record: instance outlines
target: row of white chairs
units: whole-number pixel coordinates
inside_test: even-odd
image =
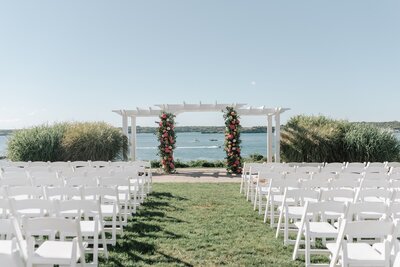
[[[284,175],[288,178],[307,179],[313,176],[317,179],[325,179],[331,177],[335,177],[354,176],[361,175],[370,179],[386,178],[387,179],[400,179],[400,169],[396,169],[396,171],[389,171],[383,168],[377,169],[378,168],[369,169],[365,169],[352,172],[343,172],[338,169],[330,169],[327,171],[320,171],[325,169],[320,169],[317,167],[299,167],[296,172],[295,167],[288,167],[283,164],[271,163],[273,165],[267,164],[262,164],[254,165],[250,164],[248,171],[243,173],[241,183],[240,192],[245,194],[247,199],[253,201],[254,196],[258,181],[260,176],[270,176],[276,174],[277,176]]]
[[[99,252],[103,252],[107,259],[107,244],[116,245],[117,234],[122,233],[129,219],[151,191],[151,171],[147,168],[127,164],[123,166],[111,166],[57,167],[62,169],[57,171],[53,169],[39,170],[42,166],[18,167],[13,166],[5,167],[0,176],[0,227],[3,219],[5,224],[13,225],[14,230],[10,233],[3,233],[4,242],[10,245],[10,238],[13,238],[12,249],[0,250],[0,261],[3,257],[13,260],[14,266],[30,266],[38,264],[74,265],[79,261],[81,265],[85,265],[85,253],[93,254],[93,260],[91,265],[97,266]],[[43,223],[44,228],[33,230],[26,225],[32,225],[34,221]],[[74,223],[76,232],[71,230]],[[74,239],[64,239],[74,235]],[[15,258],[17,250],[20,257]],[[106,238],[106,231],[111,234]],[[51,231],[45,226],[53,227]],[[29,245],[21,248],[21,244]]]
[[[134,161],[92,161],[58,161],[54,162],[46,161],[19,161],[15,162],[11,161],[0,161],[0,168],[15,167],[23,168],[36,167],[56,167],[54,168],[61,167],[103,167],[110,166],[114,167],[133,166],[143,166],[149,168],[151,167],[150,162],[138,160]]]
[[[330,255],[330,265],[335,267],[339,263],[343,266],[400,266],[400,255],[397,264],[395,260],[398,253],[398,224],[397,220],[400,216],[400,199],[399,194],[400,188],[398,180],[388,179],[383,175],[350,174],[328,175],[319,173],[309,175],[296,180],[296,175],[280,174],[271,174],[264,188],[265,192],[259,195],[260,199],[266,201],[265,206],[264,221],[270,220],[271,227],[277,227],[276,236],[283,232],[285,244],[295,244],[293,255],[293,260],[297,259],[300,253],[304,252],[306,265],[311,267],[311,255],[317,253]],[[317,239],[321,239],[325,249],[315,247]],[[296,239],[290,239],[289,233],[293,231],[296,235]],[[279,214],[277,225],[275,221],[277,212]],[[364,238],[375,238],[366,240]],[[304,249],[299,248],[304,245]]]

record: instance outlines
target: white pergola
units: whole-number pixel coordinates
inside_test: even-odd
[[[204,104],[200,102],[199,104],[188,104],[184,102],[181,104],[160,104],[147,108],[138,108],[131,110],[124,109],[111,111],[119,114],[122,118],[122,126],[123,134],[128,137],[128,118],[132,118],[131,119],[130,156],[132,160],[136,160],[136,117],[158,117],[162,111],[168,112],[177,115],[186,112],[222,112],[227,106],[231,106],[237,111],[240,116],[262,116],[266,117],[267,127],[267,154],[268,162],[272,162],[273,156],[274,154],[275,161],[280,163],[280,114],[291,109],[278,107],[276,108],[268,108],[264,106],[258,107],[253,107],[246,104],[234,103],[236,104],[221,104],[216,102],[213,104]],[[275,151],[273,151],[273,134],[272,130],[273,124],[273,116],[275,119]]]

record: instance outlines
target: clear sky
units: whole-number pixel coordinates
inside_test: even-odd
[[[73,120],[101,120],[117,125],[121,124],[120,117],[110,111],[114,109],[145,107],[160,103],[197,102],[241,102],[253,105],[279,106],[292,108],[283,117],[284,121],[295,114],[321,114],[353,121],[377,121],[400,120],[400,1],[368,0],[292,0],[259,1],[209,0],[164,0],[122,1],[80,0],[56,1],[52,0],[22,1],[1,0],[0,13],[0,128],[18,128],[46,122]],[[222,125],[222,114],[188,113],[177,117],[178,125]],[[246,117],[241,120],[246,125],[264,125],[266,119],[259,117]],[[154,125],[154,119],[142,119],[138,121],[143,126]]]

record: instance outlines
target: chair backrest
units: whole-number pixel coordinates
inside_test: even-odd
[[[76,168],[82,167],[86,167],[90,166],[90,163],[87,161],[73,161],[69,163],[70,166]]]
[[[306,201],[313,202],[318,202],[320,198],[320,192],[317,190],[311,190],[301,189],[297,188],[291,189],[286,188],[285,191],[284,196],[284,200],[290,199],[291,198],[295,200],[295,205],[301,206],[305,205]]]
[[[0,199],[0,218],[7,218],[10,212],[10,204],[8,199],[7,198],[4,198]]]
[[[296,169],[295,167],[291,167],[286,164],[285,165],[277,166],[273,166],[272,169],[273,172],[286,173],[286,174],[289,173],[293,173],[297,170]]]
[[[70,187],[73,186],[97,186],[97,177],[92,177],[84,176],[80,175],[82,176],[77,176],[69,177],[65,179],[65,185]]]
[[[56,213],[58,217],[72,217],[70,216],[78,217],[84,217],[86,221],[91,217],[99,216],[99,219],[102,220],[102,216],[101,212],[100,201],[98,200],[63,200],[59,201],[56,201],[55,204]]]
[[[387,189],[385,188],[390,188],[390,181],[388,180],[378,180],[366,179],[362,179],[361,184],[360,182],[360,187],[363,188],[382,188]]]
[[[83,188],[82,193],[83,191],[83,199],[94,200],[101,200],[101,203],[118,203],[116,204],[120,205],[118,190],[116,186],[114,187],[94,187],[88,186]]]
[[[346,203],[347,202],[352,202],[354,201],[355,193],[356,193],[354,189],[346,188],[342,188],[340,189],[326,189],[321,191],[321,201],[333,201]]]
[[[5,240],[10,240],[14,234],[13,226],[12,224],[12,220],[9,218],[0,218],[0,236],[3,236]]]
[[[348,179],[344,178],[343,179],[339,178],[340,179],[335,179],[331,181],[330,186],[333,189],[337,189],[348,188],[353,189],[359,187],[361,181],[357,179],[357,180]]]
[[[22,215],[28,217],[38,217],[38,216],[42,217],[46,216],[47,213],[52,213],[54,210],[54,205],[52,201],[41,199],[28,199],[18,200],[12,199],[10,200],[10,204],[11,210],[13,215],[17,217],[21,217]],[[36,210],[33,213],[32,210]]]
[[[300,180],[307,180],[311,179],[312,175],[311,173],[288,173],[284,175],[284,179],[291,180],[291,179]]]
[[[389,175],[386,173],[378,173],[374,172],[370,173],[367,172],[363,174],[364,178],[364,179],[373,180],[387,180],[389,179]]]
[[[383,188],[359,188],[354,199],[354,202],[361,202],[365,201],[370,202],[387,202],[391,200],[393,195],[393,191],[389,189]]]
[[[26,176],[22,176],[18,178],[6,178],[0,179],[0,186],[27,186],[32,185],[31,182],[31,180]]]
[[[353,168],[353,167],[360,168],[365,168],[366,166],[366,162],[347,162],[346,164],[346,168],[350,168],[348,167]]]
[[[386,168],[387,164],[387,162],[367,162],[367,168],[374,167],[381,167]]]
[[[301,181],[301,188],[308,189],[319,189],[324,188],[328,189],[330,186],[330,182],[329,180],[309,179],[310,180],[305,180]]]
[[[320,167],[306,166],[302,166],[297,168],[296,169],[296,173],[305,173],[309,174],[318,173],[320,172]]]
[[[299,167],[316,167],[320,168],[324,167],[324,164],[326,163],[320,162],[302,162],[300,166],[299,164]]]
[[[346,163],[342,162],[326,162],[324,166],[325,167],[335,167],[340,168],[345,167]]]
[[[369,167],[365,168],[364,172],[367,173],[371,173],[384,174],[388,174],[388,170],[389,171],[386,167],[380,167],[374,166],[376,167]]]
[[[32,172],[34,173],[27,172],[30,177],[32,185],[37,186],[63,186],[63,182],[61,178],[60,180],[58,173],[57,175],[57,172],[50,172],[46,171],[48,172]]]
[[[45,187],[44,189],[44,193],[45,199],[50,200],[70,200],[74,199],[79,200],[77,199],[82,199],[82,188],[80,187],[76,187],[70,186],[72,187]]]
[[[356,173],[360,174],[364,172],[365,172],[365,165],[364,167],[360,166],[348,166],[342,170],[342,173]]]
[[[327,172],[325,173],[318,173],[312,174],[311,179],[314,180],[318,180],[329,181],[335,179],[336,179],[337,175],[333,173]]]
[[[337,218],[343,217],[345,215],[347,208],[346,203],[334,201],[330,201],[312,202],[306,201],[303,216],[303,218],[306,218],[306,216],[313,219],[313,221],[326,221],[326,215],[329,214],[336,214]],[[332,215],[328,218],[332,219]]]
[[[99,168],[106,167],[110,166],[110,162],[108,161],[91,161],[89,162],[90,166]]]
[[[49,166],[49,162],[41,161],[33,161],[29,163],[29,168],[34,167],[47,167]]]
[[[363,177],[363,175],[359,173],[339,173],[337,179],[355,180],[361,180]]]
[[[388,206],[386,203],[380,202],[357,202],[355,203],[348,203],[348,208],[346,214],[346,219],[351,220],[361,220],[367,217],[369,218],[367,219],[380,219],[384,217],[387,217],[388,213]],[[373,216],[369,215],[373,214]]]
[[[13,186],[11,187],[6,187],[5,190],[7,197],[13,199],[18,199],[16,200],[23,199],[38,199],[43,197],[43,190],[41,187],[33,186]]]

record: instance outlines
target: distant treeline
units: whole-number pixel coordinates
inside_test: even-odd
[[[180,132],[192,132],[211,133],[222,133],[226,130],[224,126],[177,126],[179,127],[175,127],[175,132],[179,133]],[[267,127],[261,126],[257,126],[253,127],[243,127],[242,129],[242,133],[266,133],[267,131]],[[156,127],[145,127],[137,126],[137,133],[153,133],[156,131]],[[130,133],[130,128],[128,130]],[[273,126],[273,130],[274,132],[274,128]]]
[[[398,131],[400,131],[400,122],[398,121],[391,121],[387,122],[358,122],[356,123],[363,124],[370,124],[380,128],[384,128],[391,129]]]

